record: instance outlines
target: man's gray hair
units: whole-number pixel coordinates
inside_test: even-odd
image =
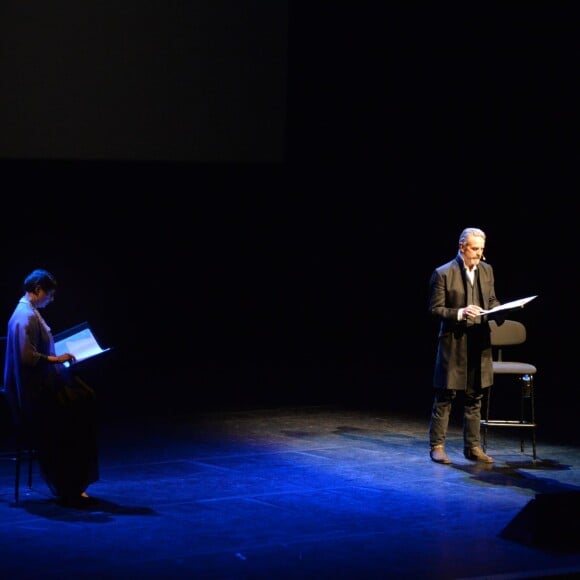
[[[459,244],[464,244],[469,237],[473,236],[482,237],[485,241],[486,235],[484,231],[478,228],[474,227],[468,227],[463,230],[459,238]]]

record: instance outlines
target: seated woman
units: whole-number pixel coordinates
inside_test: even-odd
[[[57,288],[57,281],[47,270],[36,269],[24,279],[24,294],[18,302],[8,323],[4,373],[4,383],[8,399],[16,421],[28,439],[27,443],[36,449],[40,470],[44,480],[54,495],[65,504],[76,504],[88,501],[87,487],[99,478],[96,430],[95,392],[64,364],[76,361],[72,353],[55,354],[53,334],[39,311],[53,301]]]

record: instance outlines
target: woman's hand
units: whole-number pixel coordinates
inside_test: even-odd
[[[68,362],[72,364],[76,361],[76,357],[71,353],[64,353],[55,357],[57,363],[64,363]]]

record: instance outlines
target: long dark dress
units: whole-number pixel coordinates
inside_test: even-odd
[[[4,375],[4,383],[15,420],[37,451],[40,470],[47,485],[55,496],[65,499],[77,499],[88,486],[99,479],[96,421],[96,404],[94,391],[62,364],[48,363],[46,355],[54,355],[54,341],[50,329],[40,314],[24,296],[18,303],[8,323]]]

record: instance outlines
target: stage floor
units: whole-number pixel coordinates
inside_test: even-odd
[[[3,574],[8,578],[46,579],[91,578],[355,578],[496,579],[571,577],[580,572],[579,519],[580,449],[565,442],[537,440],[538,459],[534,463],[529,443],[521,453],[518,433],[496,430],[488,436],[488,452],[497,461],[491,466],[474,464],[463,458],[460,425],[451,425],[447,450],[454,463],[444,467],[429,460],[427,439],[428,419],[363,409],[306,406],[206,411],[198,415],[110,419],[100,426],[100,480],[87,490],[97,501],[86,509],[64,508],[55,503],[36,472],[31,493],[23,489],[19,506],[13,506],[13,463],[0,461],[0,553]]]

